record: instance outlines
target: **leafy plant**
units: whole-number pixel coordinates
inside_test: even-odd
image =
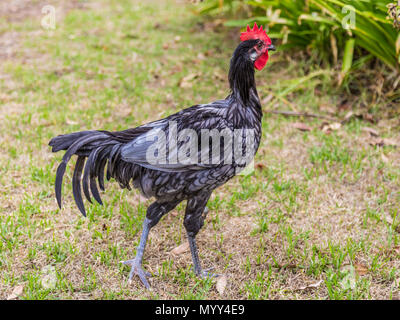
[[[226,11],[222,7],[240,8],[245,4],[252,9],[248,15],[244,9],[237,13],[243,17],[243,13],[248,17],[226,21],[226,25],[244,27],[255,22],[265,25],[268,29],[271,38],[278,38],[282,40],[281,49],[299,47],[314,52],[317,60],[336,63],[342,57],[341,80],[350,72],[361,65],[373,56],[379,59],[390,68],[398,72],[400,68],[400,33],[394,28],[391,20],[387,18],[388,6],[388,0],[365,0],[361,1],[341,0],[268,0],[226,1],[216,0],[207,2],[206,6],[199,9],[199,13],[212,13]],[[352,58],[358,56],[360,58],[356,61]]]

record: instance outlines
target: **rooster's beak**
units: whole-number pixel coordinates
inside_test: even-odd
[[[275,51],[276,49],[274,45],[272,44],[270,44],[267,48],[268,51]]]

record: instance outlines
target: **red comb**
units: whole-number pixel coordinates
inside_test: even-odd
[[[248,24],[247,29],[247,31],[242,33],[241,32],[240,40],[243,41],[249,40],[252,39],[259,39],[266,43],[266,44],[270,44],[272,43],[271,40],[263,29],[263,26],[258,27],[256,23],[255,23],[252,30],[249,26]]]

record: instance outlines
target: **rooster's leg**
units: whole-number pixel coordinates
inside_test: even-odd
[[[189,245],[190,247],[192,258],[194,268],[196,275],[197,275],[203,278],[212,277],[216,277],[220,275],[216,274],[210,272],[208,271],[213,269],[214,268],[210,268],[205,270],[202,269],[200,261],[198,254],[198,251],[196,243],[195,237],[188,234]]]
[[[123,264],[131,266],[131,270],[129,276],[129,282],[132,282],[133,275],[137,275],[140,279],[146,288],[150,288],[150,285],[146,277],[150,277],[151,275],[150,273],[143,270],[142,265],[143,256],[148,236],[150,229],[150,219],[145,218],[143,225],[142,235],[137,250],[135,258],[130,260],[124,261]]]
[[[189,244],[191,252],[193,262],[194,270],[197,275],[201,277],[217,276],[206,271],[202,269],[199,257],[198,252],[197,246],[195,238],[197,234],[203,225],[204,224],[204,220],[208,212],[206,205],[210,195],[209,193],[205,194],[202,194],[188,200],[186,210],[184,221],[184,225],[187,232]]]
[[[131,270],[129,276],[129,281],[130,283],[134,275],[137,275],[148,290],[151,286],[146,278],[152,275],[148,272],[143,270],[142,266],[143,256],[148,237],[149,232],[151,228],[157,224],[163,215],[167,213],[174,208],[179,202],[164,203],[162,204],[156,202],[149,206],[146,215],[146,217],[143,223],[143,228],[142,233],[136,255],[134,259],[128,260],[121,263],[131,266]]]

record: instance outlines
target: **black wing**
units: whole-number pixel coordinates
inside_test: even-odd
[[[168,172],[179,172],[191,170],[201,170],[218,166],[218,163],[210,161],[204,161],[204,155],[210,159],[209,156],[213,154],[213,148],[222,148],[219,153],[222,154],[226,151],[227,144],[213,143],[214,144],[207,143],[202,145],[201,138],[205,131],[212,130],[211,135],[233,130],[233,126],[226,118],[226,114],[228,110],[228,105],[226,101],[222,100],[211,104],[194,106],[177,113],[165,119],[146,125],[147,126],[152,126],[152,129],[126,144],[121,149],[121,156],[123,161],[137,164],[147,168]],[[186,153],[187,157],[184,156],[190,143],[195,148]],[[189,137],[189,139],[179,139]]]

